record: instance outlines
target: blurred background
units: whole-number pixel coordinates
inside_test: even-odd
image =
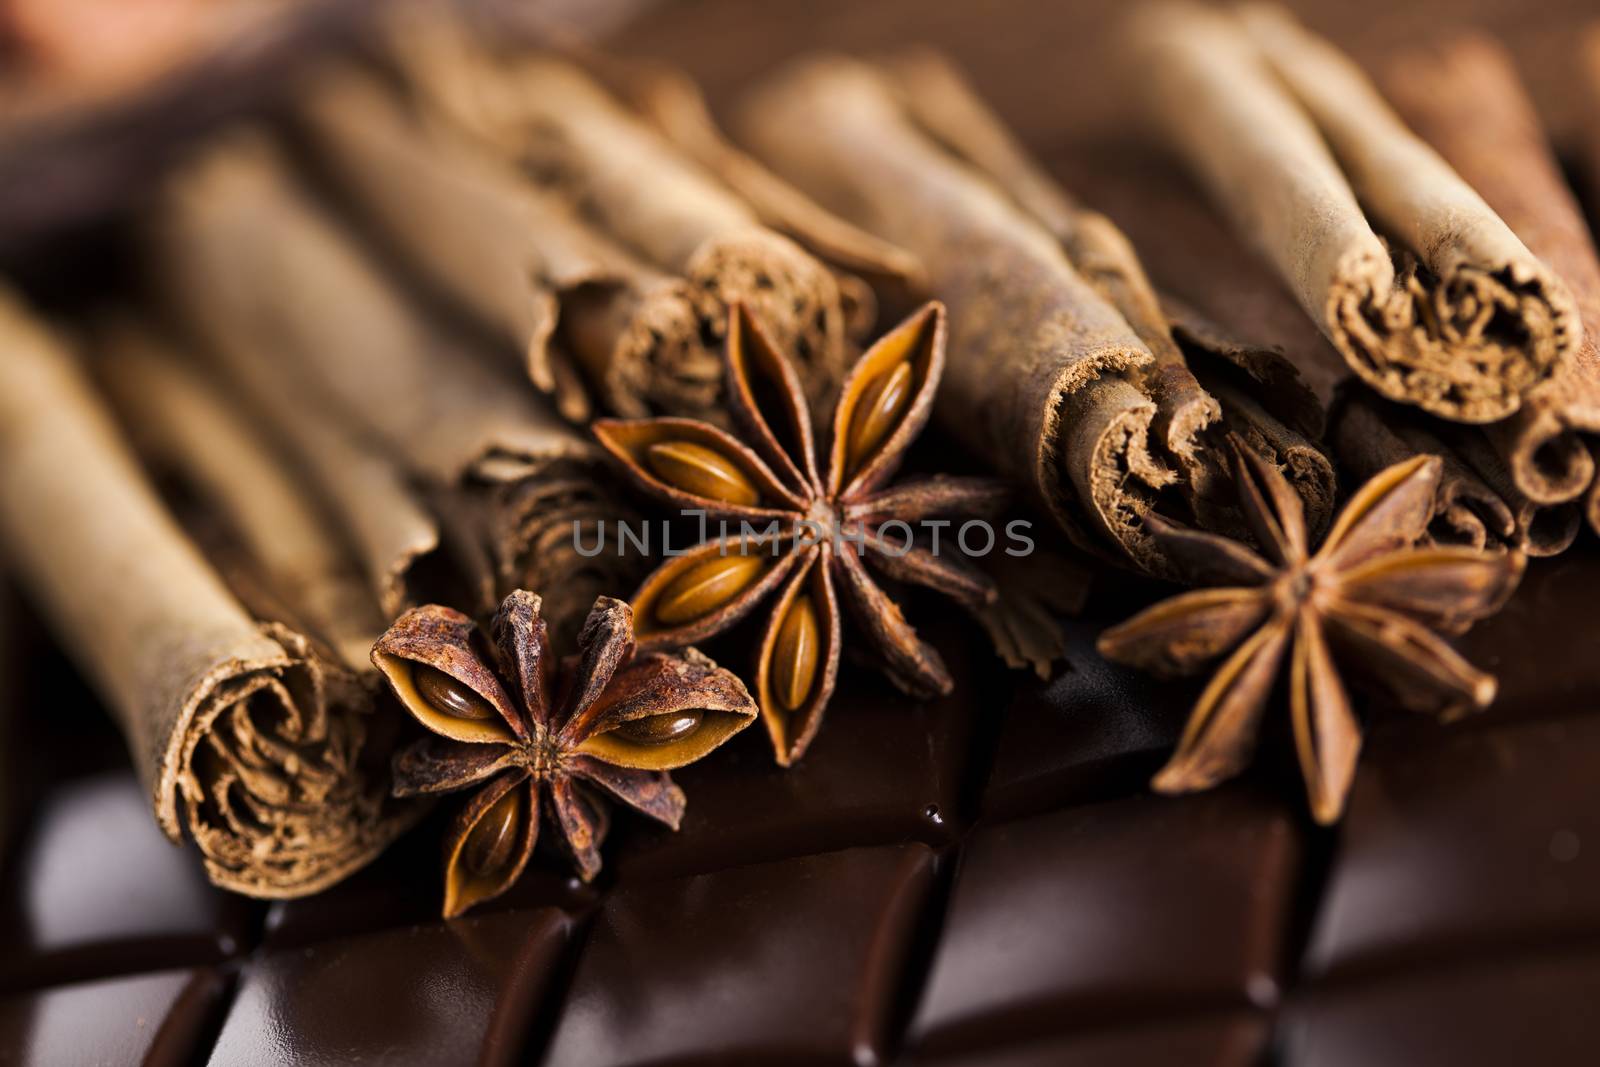
[[[40,275],[42,263],[27,263],[40,244],[92,228],[129,205],[182,144],[231,116],[266,107],[287,88],[296,65],[359,35],[359,24],[384,0],[3,0],[0,17],[0,265],[12,273]],[[1048,162],[1071,143],[1086,151],[1127,121],[1105,47],[1122,0],[831,0],[802,4],[741,0],[461,0],[504,22],[509,32],[601,38],[618,51],[679,61],[720,101],[734,87],[793,54],[820,46],[870,51],[920,40],[947,49],[1006,120]],[[1304,19],[1364,59],[1448,25],[1486,28],[1510,48],[1558,145],[1586,121],[1573,82],[1577,57],[1573,34],[1597,12],[1592,0],[1353,0],[1337,4],[1291,0]]]

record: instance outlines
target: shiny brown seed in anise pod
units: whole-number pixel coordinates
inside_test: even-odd
[[[666,772],[700,759],[754,720],[756,707],[742,681],[697,651],[636,653],[631,610],[619,600],[597,599],[578,639],[578,653],[557,665],[552,658],[539,596],[521,590],[506,597],[492,623],[492,642],[465,614],[432,604],[404,613],[374,647],[372,657],[407,711],[433,734],[395,755],[393,792],[398,796],[442,793],[481,786],[450,826],[446,843],[444,913],[448,918],[503,892],[519,877],[533,850],[543,809],[587,881],[601,869],[599,849],[608,827],[607,795],[676,829],[685,807],[685,797]]]
[[[799,760],[815,736],[835,684],[841,648],[840,598],[881,658],[887,676],[909,695],[924,697],[948,693],[952,682],[938,652],[921,640],[863,563],[892,579],[920,584],[976,607],[994,600],[994,585],[955,550],[956,529],[947,522],[938,543],[916,527],[927,518],[989,518],[1002,512],[1009,493],[993,479],[932,476],[887,486],[929,417],[945,360],[945,315],[942,305],[930,302],[871,347],[855,364],[842,388],[820,462],[808,404],[794,369],[742,307],[732,308],[725,350],[730,413],[744,440],[705,423],[688,419],[598,420],[594,434],[645,492],[685,512],[703,512],[707,525],[727,522],[727,530],[661,565],[633,596],[642,648],[676,647],[721,633],[774,597],[757,656],[756,695],[780,765]]]
[[[1289,658],[1290,717],[1297,753],[1314,818],[1327,825],[1340,817],[1356,765],[1362,735],[1339,671],[1401,708],[1449,717],[1487,706],[1497,690],[1494,678],[1475,669],[1433,631],[1457,633],[1500,608],[1517,586],[1526,561],[1516,552],[1487,553],[1464,547],[1416,547],[1427,525],[1441,474],[1440,459],[1421,455],[1380,472],[1351,498],[1315,555],[1310,554],[1301,500],[1274,467],[1232,439],[1234,470],[1243,511],[1262,552],[1228,539],[1146,517],[1148,527],[1196,585],[1216,586],[1166,600],[1101,635],[1098,651],[1108,658],[1164,674],[1190,674],[1231,651],[1201,695],[1172,759],[1151,783],[1161,793],[1182,793],[1210,787],[1242,770],[1251,755],[1263,710],[1285,655]]]

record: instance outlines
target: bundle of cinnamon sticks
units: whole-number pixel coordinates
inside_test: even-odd
[[[1185,162],[1244,241],[1256,249],[1329,343],[1299,345],[1296,360],[1309,377],[1342,387],[1330,435],[1343,464],[1359,477],[1421,450],[1445,456],[1447,471],[1436,504],[1435,536],[1470,543],[1508,543],[1538,556],[1559,553],[1573,542],[1596,469],[1586,437],[1600,430],[1600,361],[1595,344],[1600,273],[1592,240],[1507,54],[1487,37],[1465,34],[1396,52],[1370,80],[1355,63],[1269,4],[1219,10],[1185,2],[1145,6],[1128,21],[1123,69],[1158,138]]]
[[[163,434],[158,449],[188,465],[194,489],[219,489],[208,505],[187,506],[188,525],[160,497],[66,342],[9,295],[0,302],[0,330],[7,348],[0,375],[0,537],[25,586],[102,693],[125,734],[159,824],[172,839],[193,839],[214,883],[263,898],[297,896],[324,888],[367,863],[420,813],[389,797],[387,763],[395,725],[375,700],[375,687],[351,661],[382,628],[382,615],[322,514],[307,506],[258,439],[238,429],[205,386],[189,378],[147,336],[119,329],[109,368],[127,394],[150,406],[142,425]]]
[[[787,214],[770,217],[671,145],[573,59],[525,48],[499,51],[461,17],[412,5],[395,12],[383,34],[386,69],[338,63],[307,87],[296,113],[314,151],[359,212],[437,288],[526,353],[528,374],[570,420],[583,421],[602,410],[622,415],[673,414],[722,420],[720,344],[731,303],[744,302],[795,359],[813,402],[835,387],[875,314],[871,290],[849,271],[864,268],[891,275],[905,270],[903,256],[789,192]]]
[[[1144,529],[1144,518],[1155,511],[1212,529],[1239,529],[1219,444],[1233,430],[1290,477],[1306,501],[1313,523],[1326,522],[1334,495],[1332,466],[1317,444],[1323,413],[1310,389],[1276,351],[1234,334],[1157,293],[1128,241],[1106,217],[1074,201],[1031,160],[953,68],[934,55],[917,53],[873,64],[832,56],[805,60],[756,90],[741,109],[740,133],[757,156],[824,206],[915,255],[931,292],[950,306],[951,360],[935,414],[952,434],[1024,487],[1080,546],[1168,577],[1175,570]]]
[[[537,589],[552,627],[573,630],[598,595],[627,595],[645,560],[583,553],[573,531],[630,515],[581,423],[597,414],[725,417],[722,332],[736,302],[796,361],[811,403],[826,401],[884,307],[936,296],[949,307],[949,361],[934,413],[948,434],[1021,487],[1080,549],[1159,577],[1185,578],[1145,526],[1151,517],[1247,538],[1224,442],[1237,439],[1287,476],[1316,528],[1335,510],[1335,456],[1351,483],[1418,452],[1443,457],[1430,534],[1437,541],[1561,552],[1585,515],[1600,530],[1600,259],[1509,60],[1493,41],[1463,37],[1395,56],[1375,80],[1279,12],[1161,4],[1130,19],[1123,67],[1155,134],[1058,162],[1080,201],[1033,159],[952,65],[933,53],[808,58],[753,88],[724,136],[692,82],[672,71],[497,44],[460,18],[407,6],[385,22],[374,54],[333,60],[294,94],[282,127],[236,127],[198,147],[140,213],[135,240],[143,289],[68,336],[10,296],[0,300],[0,540],[120,721],[165,831],[194,841],[217,884],[264,897],[317,891],[364,865],[421,812],[389,797],[389,760],[401,729],[367,656],[395,615],[428,599],[486,613],[512,588]],[[1048,622],[1019,600],[990,629],[1018,660],[1049,661]],[[1600,29],[1589,88],[1600,111]],[[1197,190],[1151,146],[1181,156]]]

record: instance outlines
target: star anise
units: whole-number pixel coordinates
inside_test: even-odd
[[[375,645],[371,656],[408,712],[433,734],[397,754],[393,762],[395,796],[436,794],[483,785],[451,823],[446,842],[444,914],[448,918],[503,892],[519,877],[535,846],[543,804],[586,882],[601,869],[600,847],[610,823],[602,793],[676,829],[686,800],[666,771],[696,761],[753,721],[755,705],[741,680],[692,648],[678,653],[636,653],[631,611],[625,603],[604,596],[596,601],[578,638],[578,654],[553,663],[539,596],[520,590],[506,597],[492,623],[492,643],[467,615],[435,604],[412,609],[403,614]]]
[[[1274,467],[1233,439],[1233,465],[1243,512],[1262,552],[1237,542],[1146,517],[1150,530],[1197,585],[1215,586],[1164,601],[1101,635],[1098,648],[1105,657],[1165,674],[1189,674],[1230,651],[1191,713],[1176,752],[1151,783],[1159,792],[1180,793],[1207,788],[1239,772],[1250,758],[1262,713],[1285,655],[1289,655],[1289,704],[1294,741],[1314,817],[1324,825],[1338,820],[1354,771],[1362,735],[1338,667],[1375,694],[1407,709],[1450,717],[1487,706],[1496,692],[1495,678],[1475,669],[1433,631],[1457,633],[1497,610],[1514,591],[1526,562],[1518,552],[1488,553],[1461,547],[1414,547],[1424,532],[1441,472],[1439,458],[1421,455],[1380,472],[1352,497],[1315,555],[1310,555],[1301,500]]]
[[[742,307],[733,307],[724,351],[730,413],[744,440],[701,421],[671,418],[596,421],[594,433],[645,493],[723,526],[716,536],[659,566],[633,596],[642,648],[674,647],[722,633],[777,592],[757,653],[756,696],[780,766],[799,759],[815,736],[834,686],[841,649],[839,599],[843,599],[895,684],[912,696],[948,694],[952,681],[938,653],[918,637],[898,606],[864,567],[864,560],[892,579],[924,585],[974,607],[994,600],[993,583],[957,553],[914,544],[914,525],[938,516],[984,517],[998,513],[1009,494],[993,479],[931,476],[884,488],[927,422],[946,358],[944,307],[930,302],[873,345],[851,369],[835,408],[821,463],[810,413],[796,372]],[[946,549],[957,539],[953,529],[945,534]]]

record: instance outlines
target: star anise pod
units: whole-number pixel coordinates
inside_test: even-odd
[[[1197,585],[1215,586],[1165,600],[1100,636],[1099,651],[1108,658],[1165,674],[1189,674],[1231,651],[1197,701],[1174,756],[1151,782],[1159,792],[1180,793],[1207,788],[1239,772],[1250,758],[1265,704],[1286,654],[1292,731],[1313,814],[1319,823],[1335,822],[1342,811],[1361,743],[1361,732],[1339,671],[1402,708],[1449,717],[1487,706],[1497,690],[1494,678],[1474,668],[1433,631],[1457,633],[1500,608],[1519,582],[1526,561],[1516,552],[1488,553],[1462,547],[1414,547],[1424,532],[1441,473],[1440,459],[1421,455],[1380,472],[1352,497],[1315,555],[1310,554],[1301,500],[1274,467],[1233,439],[1233,464],[1244,516],[1262,550],[1148,517],[1147,526]]]
[[[606,794],[676,830],[685,807],[685,797],[666,772],[696,761],[753,721],[755,705],[741,680],[693,649],[636,654],[631,611],[625,603],[604,596],[595,602],[578,639],[578,653],[554,664],[538,595],[519,590],[505,598],[492,623],[492,642],[465,614],[433,604],[405,612],[375,645],[371,656],[408,712],[433,734],[398,753],[393,762],[395,796],[451,792],[482,784],[451,824],[446,841],[444,916],[451,917],[506,890],[520,875],[534,849],[543,807],[587,882],[601,869],[600,847],[609,825]]]
[[[914,697],[948,694],[952,681],[938,653],[918,636],[863,562],[892,579],[924,585],[974,607],[994,600],[993,583],[957,553],[914,544],[914,525],[938,516],[988,517],[1002,510],[1008,491],[995,479],[931,476],[885,488],[928,419],[946,358],[944,307],[930,302],[877,342],[854,365],[841,390],[820,462],[811,417],[796,371],[742,307],[733,307],[724,349],[730,413],[744,441],[705,422],[674,418],[596,421],[594,433],[643,491],[686,512],[703,512],[707,523],[727,524],[716,536],[659,566],[633,596],[642,648],[675,647],[722,633],[775,594],[757,656],[755,693],[780,766],[800,759],[815,735],[834,687],[841,648],[840,598],[845,602],[894,683]],[[956,540],[954,529],[946,531],[945,548]]]

